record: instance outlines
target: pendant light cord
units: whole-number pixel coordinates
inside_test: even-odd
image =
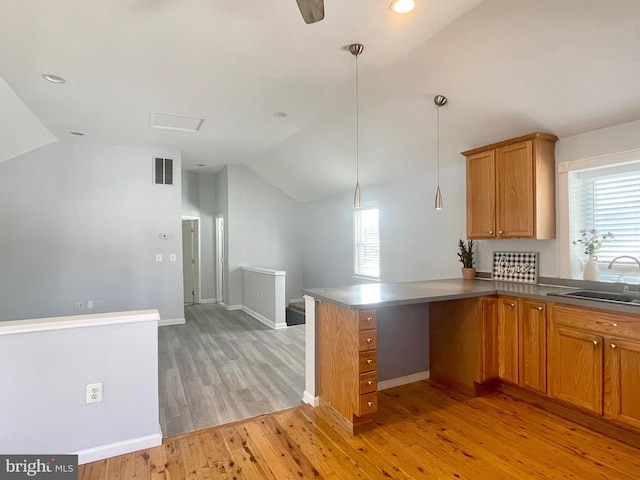
[[[438,104],[437,109],[437,185],[439,188],[439,180],[440,166],[439,162],[440,144],[440,129],[439,114],[439,110],[440,106]]]
[[[359,184],[359,86],[358,63],[358,53],[355,56],[355,68],[356,70],[355,75],[356,83],[355,87],[356,93],[356,179]]]

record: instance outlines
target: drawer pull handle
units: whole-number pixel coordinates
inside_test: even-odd
[[[593,345],[596,346],[597,346],[599,342],[597,340],[593,340]]]
[[[543,309],[543,307],[541,306],[539,306],[537,307],[539,311],[542,311]]]
[[[367,359],[367,364],[372,364],[373,362],[373,360],[371,359]]]
[[[596,321],[595,323],[600,325],[604,325],[613,327],[617,327],[618,325],[617,323],[613,322],[608,322]]]
[[[372,385],[373,383],[372,379],[371,381],[370,379],[367,383],[368,385]]]
[[[617,347],[617,345],[612,343],[610,346],[612,349],[616,349]]]
[[[374,319],[372,317],[367,317],[367,322],[370,322]]]
[[[371,338],[367,338],[367,343],[372,343],[373,339]]]
[[[373,406],[373,402],[372,401],[368,401],[367,403],[369,407],[372,407]]]

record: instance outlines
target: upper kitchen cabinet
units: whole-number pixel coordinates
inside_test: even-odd
[[[555,238],[555,160],[554,153],[557,136],[538,132],[463,152],[466,157],[467,225],[467,239],[511,238],[548,239]]]

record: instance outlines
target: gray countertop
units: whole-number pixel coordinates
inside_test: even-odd
[[[636,304],[629,305],[557,296],[547,296],[550,294],[563,292],[575,288],[562,286],[505,282],[483,279],[466,280],[460,279],[419,281],[398,283],[379,283],[355,285],[333,288],[316,288],[304,289],[303,293],[318,300],[328,302],[347,309],[372,309],[400,305],[460,299],[488,295],[511,295],[542,300],[632,314],[640,314],[640,305]]]

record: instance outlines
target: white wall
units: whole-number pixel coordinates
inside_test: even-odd
[[[226,166],[228,185],[228,215],[226,222],[229,281],[225,298],[230,307],[242,305],[242,266],[249,266],[287,271],[286,299],[302,298],[302,261],[303,243],[301,237],[300,219],[301,205],[246,167],[238,165]]]
[[[441,169],[441,188],[444,200],[444,208],[441,212],[434,209],[436,182],[431,172],[425,172],[424,176],[400,182],[377,186],[362,185],[363,203],[378,202],[380,208],[381,282],[393,282],[456,277],[461,276],[456,254],[458,238],[464,238],[465,222],[464,164]],[[304,256],[304,284],[306,288],[345,285],[357,282],[353,277],[353,197],[351,193],[304,204],[305,247]]]
[[[4,454],[77,453],[82,463],[159,445],[162,438],[159,424],[158,397],[158,314],[154,311],[126,312],[100,318],[74,317],[47,319],[40,322],[0,322],[0,411],[3,417],[0,432],[0,451]],[[93,383],[103,383],[103,403],[86,404],[86,386]]]
[[[137,148],[92,145],[80,140],[55,143],[0,164],[0,320],[6,320],[71,315],[92,312],[74,310],[76,302],[102,301],[104,306],[102,312],[148,309],[158,309],[163,320],[183,319],[180,205],[181,199],[180,152]],[[176,186],[152,185],[152,161],[154,154],[174,157]],[[160,232],[171,233],[171,240],[159,239]],[[177,262],[168,262],[170,252],[177,254]],[[155,253],[163,254],[164,262],[155,262]]]

